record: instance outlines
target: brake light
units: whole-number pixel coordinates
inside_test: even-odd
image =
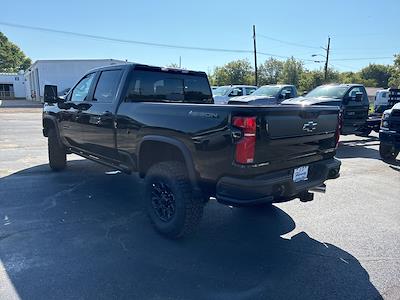
[[[255,147],[256,137],[256,117],[233,117],[233,125],[237,127],[242,129],[243,133],[243,136],[236,145],[235,154],[235,161],[240,164],[250,164],[254,162]]]
[[[338,118],[338,122],[336,127],[335,138],[335,146],[337,149],[339,142],[340,136],[342,125],[343,120],[342,116],[342,112],[340,111],[339,110]]]

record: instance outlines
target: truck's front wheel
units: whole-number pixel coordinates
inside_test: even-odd
[[[49,164],[50,168],[54,171],[59,171],[65,169],[66,165],[66,150],[64,146],[59,143],[58,137],[54,128],[50,128],[48,132],[48,152]]]
[[[394,160],[397,156],[399,154],[399,150],[395,150],[393,146],[389,144],[385,144],[381,143],[379,149],[380,155],[383,160]]]
[[[203,211],[204,201],[194,190],[188,177],[186,169],[183,163],[171,161],[154,164],[148,171],[146,175],[145,185],[145,189],[147,212],[156,229],[161,233],[171,238],[179,238],[191,233],[195,230],[201,219]]]

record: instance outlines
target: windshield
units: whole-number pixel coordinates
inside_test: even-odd
[[[309,92],[306,96],[307,97],[318,97],[335,98],[339,99],[343,97],[346,92],[348,88],[349,87],[343,86],[336,86],[327,85],[323,86],[320,86]]]
[[[262,86],[251,94],[253,96],[276,96],[280,89],[280,87],[276,86]]]
[[[226,95],[230,91],[231,87],[221,86],[223,87],[219,87],[213,90],[212,92],[214,96],[222,96]]]

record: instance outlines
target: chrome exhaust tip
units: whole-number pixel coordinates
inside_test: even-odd
[[[325,193],[326,191],[326,186],[327,185],[323,184],[322,185],[312,188],[308,191],[313,192]]]

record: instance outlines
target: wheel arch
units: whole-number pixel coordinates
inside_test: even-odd
[[[144,177],[149,168],[156,163],[171,160],[177,160],[184,163],[188,173],[188,175],[193,187],[198,188],[196,171],[191,153],[187,146],[182,142],[176,139],[169,137],[154,135],[149,135],[144,137],[138,145],[137,156],[138,170],[141,177]],[[157,151],[156,156],[154,152],[156,149],[160,149],[162,146],[162,153]]]

